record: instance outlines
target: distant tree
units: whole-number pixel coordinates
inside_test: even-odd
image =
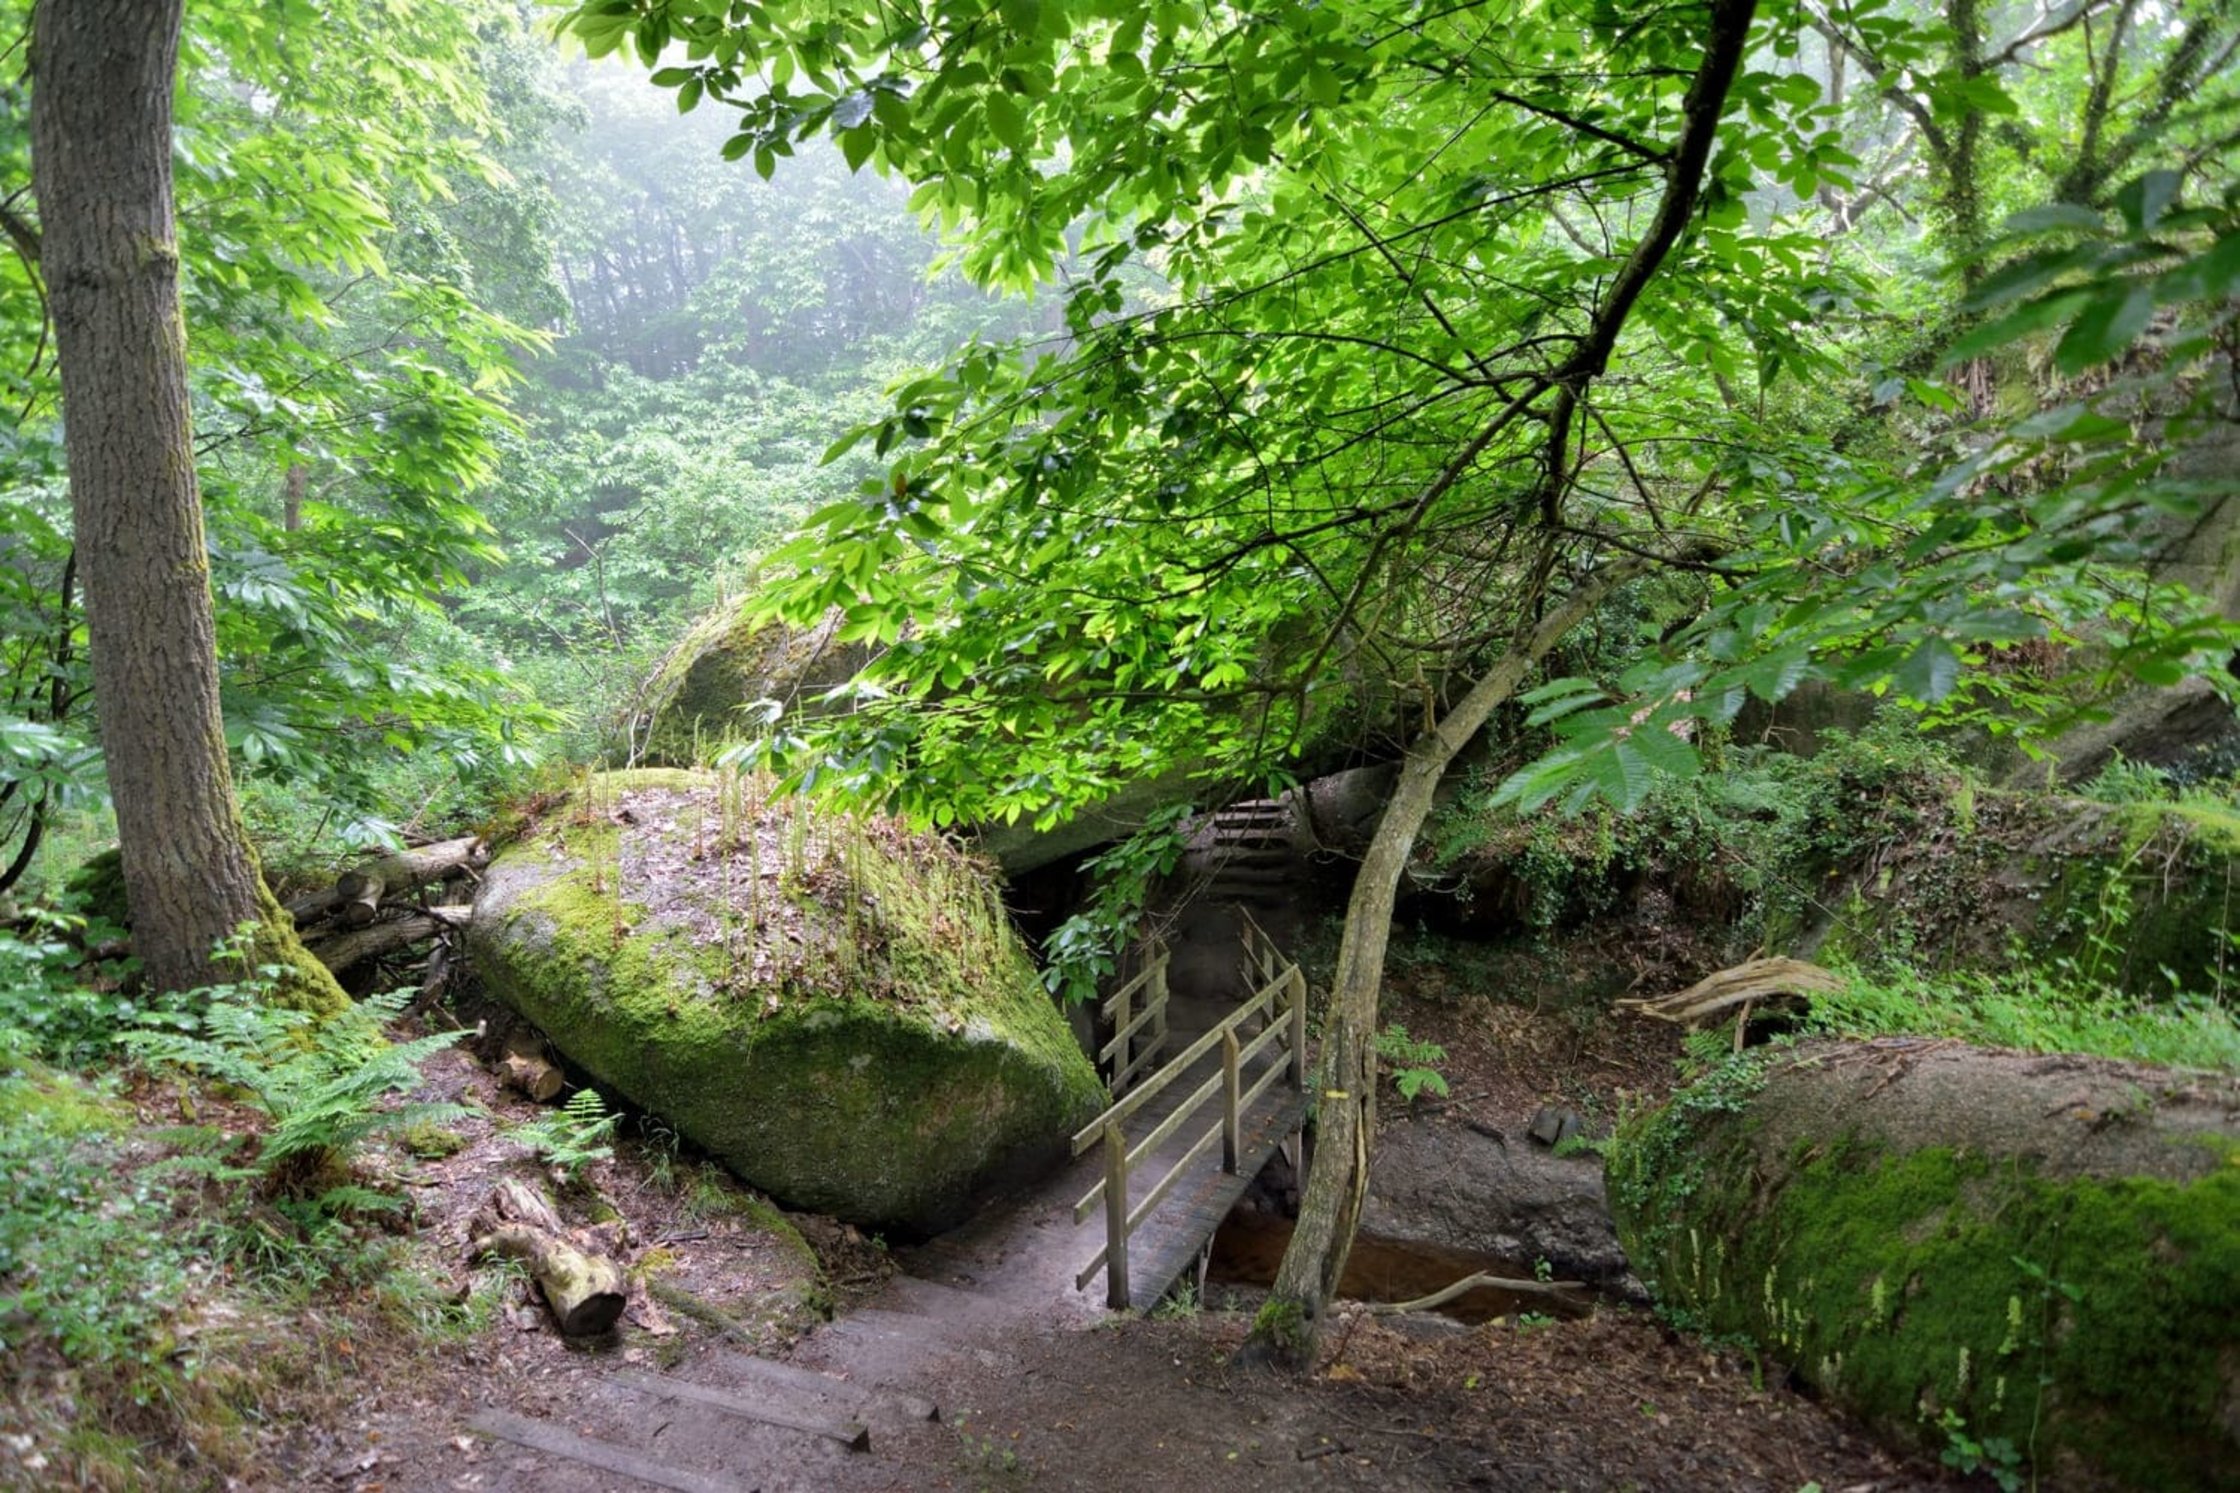
[[[265,888],[237,808],[219,705],[214,615],[190,418],[172,190],[172,103],[184,0],[40,0],[34,15],[33,173],[40,204],[41,260],[51,301],[63,384],[71,494],[102,741],[117,815],[136,950],[156,987],[179,990],[209,981],[216,945],[245,925],[253,929],[253,959],[285,969],[284,997],[312,1008],[337,1009],[347,998],[297,941],[290,921]]]

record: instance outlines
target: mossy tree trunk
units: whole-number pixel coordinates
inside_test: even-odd
[[[184,0],[38,0],[33,23],[33,164],[42,222],[41,260],[55,323],[78,560],[86,610],[99,725],[117,817],[136,950],[154,986],[183,989],[211,980],[215,944],[250,924],[253,961],[281,965],[288,999],[314,1007],[337,1008],[346,997],[296,940],[289,922],[265,889],[237,810],[220,716],[212,597],[191,434],[170,167],[172,99]]]

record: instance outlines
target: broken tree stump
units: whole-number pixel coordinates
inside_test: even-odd
[[[1843,978],[1819,966],[1786,957],[1755,959],[1713,974],[1683,991],[1655,999],[1621,999],[1614,1004],[1650,1017],[1691,1026],[1722,1015],[1736,1007],[1782,999],[1808,1001],[1812,994],[1843,989]]]

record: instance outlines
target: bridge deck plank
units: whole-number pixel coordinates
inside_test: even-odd
[[[1129,1270],[1132,1305],[1144,1310],[1162,1300],[1194,1263],[1224,1219],[1286,1136],[1298,1128],[1306,1109],[1306,1095],[1279,1086],[1252,1107],[1241,1126],[1240,1165],[1237,1175],[1221,1171],[1217,1152],[1195,1176],[1185,1179],[1160,1209],[1144,1222],[1129,1242]]]

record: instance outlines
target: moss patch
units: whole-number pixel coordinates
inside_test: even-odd
[[[1966,1144],[1967,1122],[1951,1126],[1961,1143],[1907,1149],[1836,1109],[1818,1137],[1765,1126],[1760,1087],[1783,1080],[1768,1057],[1749,1057],[1623,1130],[1610,1151],[1610,1198],[1635,1269],[1664,1302],[1705,1331],[1745,1335],[1886,1432],[1934,1449],[1954,1422],[1973,1438],[2004,1437],[2042,1471],[2066,1477],[2086,1467],[2131,1487],[2240,1488],[2240,1435],[2232,1420],[2240,1366],[2232,1304],[2240,1299],[2240,1152],[2227,1136],[2194,1131],[2167,1140],[2179,1157],[2174,1176],[2080,1176],[2019,1146]],[[2137,1113],[2094,1116],[2099,1125],[2145,1127],[2155,1099],[2143,1091]]]
[[[873,1226],[928,1230],[958,1215],[975,1184],[1048,1153],[1104,1102],[1101,1086],[1039,982],[980,869],[944,844],[888,823],[828,816],[748,781],[673,771],[602,775],[492,866],[470,944],[492,990],[539,1025],[571,1060],[720,1157],[739,1176],[785,1203]]]
[[[866,645],[837,643],[837,615],[808,630],[752,620],[747,601],[724,603],[701,617],[663,660],[641,692],[645,730],[639,749],[645,760],[686,765],[702,762],[749,726],[741,710],[759,700],[775,700],[790,711],[818,714],[821,695],[853,676],[872,657]]]

